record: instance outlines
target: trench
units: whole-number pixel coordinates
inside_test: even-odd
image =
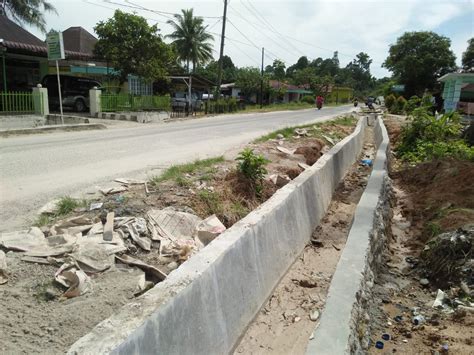
[[[372,169],[361,164],[361,159],[374,159],[376,153],[373,128],[369,125],[366,129],[362,152],[335,191],[327,212],[320,224],[313,232],[311,240],[280,281],[255,318],[250,324],[238,343],[234,348],[233,354],[300,354],[305,353],[308,342],[313,336],[313,332],[323,310],[331,281],[346,242],[352,223],[357,205],[364,191]]]

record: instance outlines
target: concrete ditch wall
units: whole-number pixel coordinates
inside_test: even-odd
[[[367,186],[356,209],[354,220],[347,241],[331,283],[326,302],[320,321],[314,333],[314,338],[310,340],[307,349],[307,354],[329,355],[338,354],[355,354],[366,353],[369,347],[370,319],[368,313],[371,297],[371,291],[377,270],[381,261],[382,251],[386,238],[386,230],[390,216],[390,196],[391,191],[387,168],[389,149],[389,138],[382,120],[378,119],[375,123],[375,141],[378,146],[374,167]]]
[[[363,118],[359,122],[354,132],[336,145],[313,166],[280,190],[269,200],[221,235],[143,296],[125,306],[116,314],[100,323],[88,334],[76,342],[69,350],[69,354],[96,354],[100,353],[127,354],[222,354],[230,352],[247,326],[255,316],[274,288],[309,240],[312,232],[325,214],[334,190],[361,152],[367,120]]]

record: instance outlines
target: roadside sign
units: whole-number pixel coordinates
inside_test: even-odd
[[[58,92],[60,108],[61,120],[64,126],[63,109],[61,87],[59,69],[58,60],[62,60],[65,59],[64,47],[63,40],[62,32],[51,30],[47,35],[47,40],[46,38],[48,53],[48,60],[56,61],[56,66],[58,86]]]
[[[59,32],[51,30],[48,34],[46,39],[48,51],[48,60],[60,60],[65,59],[64,47],[63,40],[62,32]]]
[[[397,92],[404,92],[405,90],[405,85],[393,85],[392,87],[392,91]]]

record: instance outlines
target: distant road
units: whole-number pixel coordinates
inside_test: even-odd
[[[48,201],[59,196],[75,194],[95,187],[109,184],[116,177],[142,177],[153,174],[170,165],[221,154],[266,133],[283,127],[324,120],[354,109],[350,106],[324,108],[320,111],[310,110],[230,115],[163,124],[144,124],[140,126],[114,128],[106,130],[59,133],[0,138],[0,231],[29,226],[34,219],[36,211]]]

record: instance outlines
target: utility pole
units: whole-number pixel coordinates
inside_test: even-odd
[[[226,22],[227,4],[228,0],[224,0],[224,7],[223,18],[222,29],[221,40],[220,53],[218,71],[218,98],[220,98],[220,89],[222,80],[222,76],[223,60],[224,50],[225,32]]]
[[[263,106],[263,81],[264,63],[264,49],[262,46],[262,53],[261,70],[261,77],[260,94],[260,108],[264,107]]]

